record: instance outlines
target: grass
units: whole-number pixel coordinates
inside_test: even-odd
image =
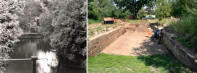
[[[178,40],[179,41],[185,46],[189,48],[193,48],[192,47],[191,43],[187,41],[187,39],[183,37],[179,37]]]
[[[115,23],[113,24],[106,24],[98,26],[94,28],[88,30],[88,36],[93,36],[96,32],[99,33],[103,32],[104,31],[108,31],[108,28],[115,26],[121,25],[119,23]]]
[[[171,23],[172,21],[173,20],[169,18],[165,18],[159,21],[158,19],[154,19],[142,20],[128,20],[129,23],[146,23],[157,22],[162,25],[160,26],[163,26],[165,24],[166,25],[167,23],[167,25]]]
[[[148,20],[126,20],[130,23],[148,23]]]
[[[101,55],[90,57],[89,56],[88,63],[88,69],[89,73],[196,73],[191,71],[190,70],[181,64],[177,62],[166,56],[162,55],[143,56],[123,56],[115,55],[99,54]]]
[[[88,19],[88,25],[99,23],[101,23],[101,21],[100,20]]]

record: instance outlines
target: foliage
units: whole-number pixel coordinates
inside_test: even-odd
[[[0,0],[0,58],[5,59],[10,58],[10,54],[13,50],[13,47],[14,43],[18,41],[18,37],[22,34],[22,31],[19,26],[18,16],[17,14],[21,13],[23,4],[23,2],[16,2],[12,0]],[[5,70],[2,66],[5,64],[1,62],[0,63],[0,71],[3,71]],[[2,73],[4,72],[0,72]]]
[[[178,21],[177,22],[173,22],[171,26],[178,34],[181,38],[182,37],[180,40],[184,45],[195,50],[197,50],[197,45],[196,47],[197,41],[196,43],[197,39],[197,36],[196,38],[197,34],[197,20],[196,22],[197,18],[197,15],[196,14],[194,15],[190,15],[182,18]]]
[[[97,13],[98,13],[98,10],[96,10],[93,3],[88,3],[88,18],[95,20],[98,20],[99,17]]]
[[[186,0],[175,0],[177,1],[173,2],[172,7],[172,13],[171,11],[172,16],[179,17],[184,16],[188,13],[187,12],[185,8],[185,1],[188,1]]]
[[[195,14],[197,14],[197,1],[195,0],[187,0],[186,5],[185,5],[188,13]]]
[[[85,6],[86,2],[85,0],[52,0],[54,1],[49,1],[47,5],[45,5],[45,12],[42,14],[45,14],[45,15],[41,15],[41,19],[39,20],[42,20],[41,24],[45,24],[46,25],[48,24],[49,27],[41,27],[44,28],[49,28],[52,30],[45,30],[47,31],[50,38],[51,42],[51,46],[57,49],[57,54],[59,58],[58,58],[61,62],[63,59],[67,59],[73,63],[73,62],[81,65],[81,64],[85,65],[86,53],[86,4]],[[49,22],[45,23],[44,20],[49,20],[52,22]],[[50,16],[45,17],[46,14],[47,14]],[[64,64],[60,64],[58,65],[62,65]],[[63,63],[65,63],[64,61]]]
[[[180,17],[189,15],[190,14],[195,14],[197,11],[197,3],[196,5],[197,1],[195,0],[175,0],[175,2],[173,2],[172,7],[172,13],[171,14],[176,17]]]
[[[113,0],[91,0],[93,1],[89,1],[88,4],[88,18],[96,20],[102,20],[104,16],[105,17],[113,17],[120,18],[124,18],[131,13],[126,10],[127,11],[125,11],[121,9],[119,9],[114,5]]]
[[[114,0],[114,2],[117,6],[118,7],[120,8],[118,9],[128,10],[132,13],[133,17],[134,18],[138,17],[137,16],[138,11],[144,6],[147,4],[151,3],[151,2],[155,0]]]
[[[147,15],[147,14],[144,8],[142,8],[138,11],[137,16],[138,17],[136,18],[141,19]]]
[[[156,17],[160,19],[158,20],[164,19],[162,18],[170,17],[171,16],[171,12],[172,8],[171,9],[172,5],[172,0],[157,0],[156,3]]]
[[[197,29],[196,31],[197,27],[197,3],[196,5],[197,1],[195,0],[176,0],[174,3],[174,7],[175,5],[177,6],[173,8],[174,10],[172,12],[173,16],[179,17],[182,18],[178,21],[176,22],[173,22],[171,26],[176,33],[177,33],[180,38],[178,38],[179,41],[183,43],[182,44],[189,48],[191,48],[191,50],[197,51],[197,45],[196,47],[197,41],[196,43],[197,39]],[[177,4],[182,4],[180,5]]]
[[[196,36],[197,34],[197,24],[196,19],[197,21],[197,15],[190,15],[192,16],[188,16],[183,18],[179,21],[172,23],[172,28],[173,26],[174,30],[180,34],[187,34],[191,36]]]
[[[112,13],[115,9],[115,7],[113,6],[111,1],[109,0],[94,0],[93,2],[89,2],[88,5],[88,9],[89,13],[88,11],[88,17],[94,19],[98,20],[99,19],[100,20],[104,17],[111,17],[112,15]]]
[[[176,61],[175,61],[167,56],[163,55],[159,55],[145,56],[124,56],[114,55],[100,54],[97,56],[89,57],[88,62],[88,71],[91,73],[196,73],[194,72],[193,72],[189,69]]]
[[[34,0],[27,0],[29,1],[25,1],[25,6],[24,7],[23,14],[19,15],[20,19],[19,17],[20,25],[20,26],[24,31],[25,32],[30,32],[30,28],[33,26],[37,26],[33,23],[37,22],[35,20],[36,17],[40,17],[39,16],[42,12],[42,8],[39,2],[37,2]]]

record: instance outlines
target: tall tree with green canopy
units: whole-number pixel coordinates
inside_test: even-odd
[[[155,0],[114,0],[114,4],[115,3],[118,8],[119,6],[119,9],[128,10],[132,13],[132,18],[136,19],[137,18],[137,14],[140,9],[145,5],[152,2],[153,1]]]
[[[195,14],[197,14],[197,0],[187,0],[185,6],[186,9],[188,13]]]
[[[121,9],[118,9],[120,8],[116,7],[113,0],[89,0],[88,5],[88,18],[91,19],[100,20],[104,17],[110,17],[123,18],[130,14],[130,12],[128,12],[128,10],[123,11],[125,10]]]
[[[172,10],[171,14],[176,17],[188,16],[186,15],[190,14],[194,14],[197,13],[197,0],[174,0],[172,6]]]
[[[164,18],[171,16],[172,6],[172,1],[174,0],[157,0],[156,3],[156,17],[160,19],[160,21],[163,17]]]
[[[90,1],[88,4],[88,16],[89,18],[98,19],[100,20],[104,17],[112,17],[113,16],[113,12],[117,11],[116,10],[116,8],[113,4],[113,1],[111,0],[92,0],[94,1]]]

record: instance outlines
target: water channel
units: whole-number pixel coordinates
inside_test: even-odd
[[[31,58],[31,56],[37,56],[39,60],[35,61],[38,63],[36,65],[37,73],[56,73],[56,71],[58,64],[58,60],[55,52],[53,51],[52,50],[51,45],[50,47],[49,42],[48,40],[44,40],[39,38],[29,38],[27,39],[21,39],[20,42],[17,43],[14,48],[14,53],[12,54],[12,58],[15,59],[24,59]],[[6,69],[5,73],[32,73],[33,65],[32,66],[32,62],[31,60],[28,60],[24,61],[9,61],[7,66]]]

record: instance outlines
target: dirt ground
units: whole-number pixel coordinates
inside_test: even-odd
[[[154,42],[150,40],[150,38],[152,35],[153,34],[151,29],[149,29],[145,26],[137,26],[139,25],[133,27],[137,29],[132,29],[132,30],[128,28],[127,31],[127,32],[118,38],[112,43],[103,50],[102,53],[109,54],[123,55],[130,56],[148,55],[157,54],[162,54],[166,53],[166,48],[162,45],[157,44],[157,42]],[[129,23],[128,25],[125,25],[128,27]]]

